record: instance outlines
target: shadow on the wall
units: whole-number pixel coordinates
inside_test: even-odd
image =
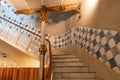
[[[77,11],[72,10],[70,11],[65,12],[53,13],[49,14],[48,23],[49,24],[56,24],[60,22],[60,21],[64,21],[68,19],[74,15],[77,14]]]

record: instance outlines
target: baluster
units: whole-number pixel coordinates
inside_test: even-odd
[[[31,35],[30,42],[27,48],[26,47],[26,52],[28,52],[28,50],[32,42],[33,37],[32,33]]]
[[[30,39],[30,42],[27,48],[26,49],[27,52],[32,42],[32,40],[34,35],[32,35]],[[37,30],[36,28],[35,33]]]
[[[17,39],[15,43],[17,45],[18,42],[20,38],[22,29],[20,28],[19,32],[20,30],[20,32]]]

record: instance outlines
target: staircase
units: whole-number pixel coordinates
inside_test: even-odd
[[[96,76],[95,72],[91,72],[89,68],[90,67],[85,65],[83,60],[82,58],[78,58],[75,54],[61,54],[59,55],[52,55],[53,63],[53,80],[99,80],[101,79],[97,79]]]

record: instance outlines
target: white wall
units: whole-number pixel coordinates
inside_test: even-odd
[[[9,54],[9,56],[13,61],[14,59],[14,63],[15,61],[19,66],[20,67],[39,67],[39,61],[36,59],[28,55],[14,47],[6,43],[1,40],[0,41],[0,51],[6,53],[8,56]],[[8,60],[9,60],[9,59],[8,58]],[[7,63],[7,62],[6,61],[6,63]]]
[[[102,29],[106,29],[120,31],[120,9],[119,11],[120,7],[120,0],[83,0],[81,4],[82,4],[81,8],[82,16],[78,24],[78,25],[83,26],[98,28]]]

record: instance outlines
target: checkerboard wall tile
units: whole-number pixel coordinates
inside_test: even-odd
[[[66,47],[66,46],[71,44],[72,42],[71,35],[71,31],[72,30],[68,31],[65,33],[54,37],[54,40],[52,39],[50,39],[54,41],[53,42],[51,40],[52,43],[52,48],[59,48]]]
[[[120,32],[107,30],[97,29],[85,27],[76,27],[73,35],[75,36],[75,44],[81,48],[88,52],[95,57],[104,63],[110,64],[108,66],[116,71],[120,73]]]

